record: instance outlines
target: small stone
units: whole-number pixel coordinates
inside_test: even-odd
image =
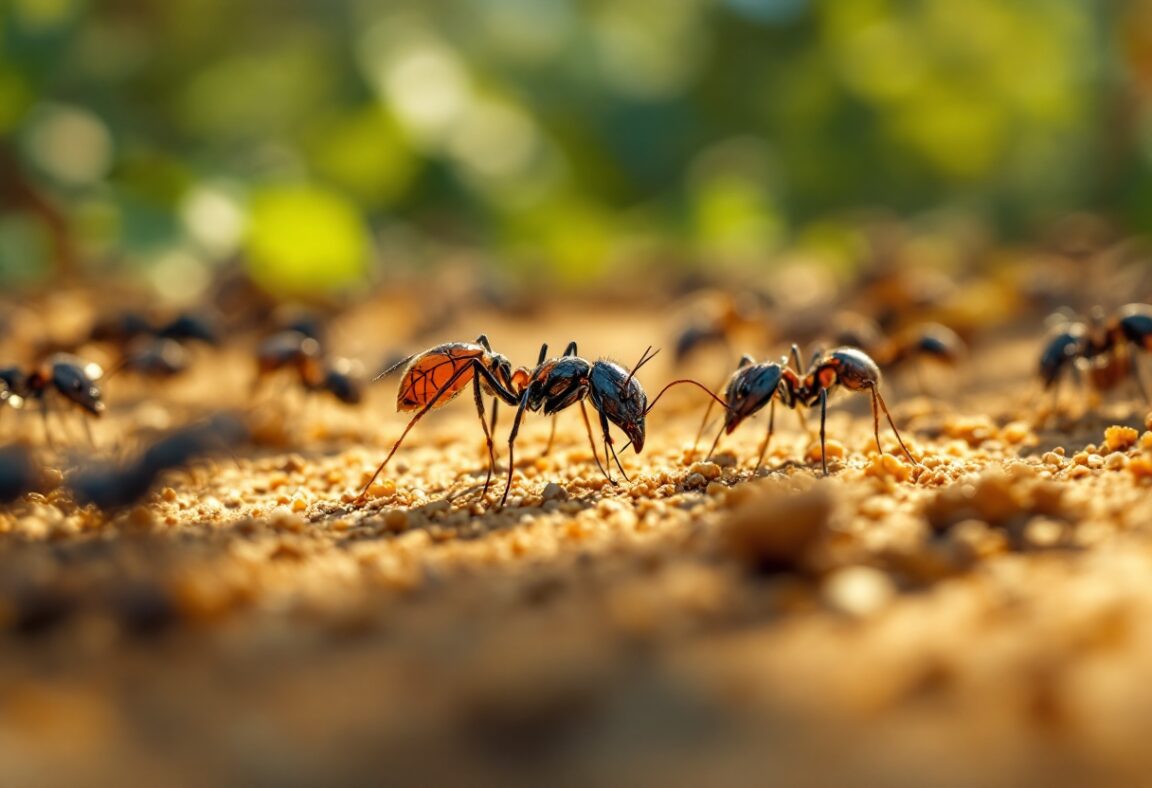
[[[722,472],[719,464],[712,462],[694,462],[689,469],[689,474],[698,474],[705,479],[710,481],[719,478]]]
[[[554,482],[549,482],[543,489],[541,495],[542,501],[563,501],[568,499],[568,492],[564,487]]]
[[[1125,451],[1135,445],[1139,437],[1139,433],[1135,428],[1114,425],[1106,428],[1104,445],[1106,446],[1109,452]]]
[[[835,610],[853,616],[863,617],[875,613],[887,605],[895,595],[895,588],[890,578],[884,572],[869,566],[854,566],[837,570],[826,579],[823,585],[823,594],[825,602]]]

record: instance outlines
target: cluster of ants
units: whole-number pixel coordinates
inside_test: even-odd
[[[815,352],[805,366],[796,345],[777,361],[759,361],[743,355],[719,395],[689,377],[671,381],[650,403],[636,373],[656,355],[650,347],[630,369],[614,361],[582,359],[574,341],[555,357],[542,345],[534,367],[516,367],[482,335],[473,342],[445,342],[389,365],[376,379],[401,371],[396,410],[414,414],[355,500],[360,504],[418,421],[470,387],[487,446],[487,472],[480,496],[486,495],[497,467],[494,438],[500,402],[515,409],[508,440],[507,474],[499,505],[505,505],[512,486],[516,440],[526,411],[552,416],[574,405],[579,405],[597,468],[613,485],[612,462],[627,480],[609,426],[619,427],[637,453],[644,447],[646,418],[665,391],[681,383],[696,386],[711,398],[697,437],[698,444],[714,404],[723,408],[722,425],[706,456],[713,456],[722,437],[768,406],[768,428],[759,450],[756,469],[762,464],[774,432],[776,403],[795,411],[806,428],[802,411],[820,406],[821,472],[828,474],[825,426],[829,395],[838,388],[869,395],[876,446],[882,452],[879,430],[882,412],[907,459],[919,463],[903,441],[880,390],[881,367],[924,356],[955,365],[965,350],[956,333],[935,324],[922,324],[890,340],[866,321],[836,320],[838,347]],[[51,393],[95,417],[105,411],[100,382],[120,370],[158,378],[179,374],[188,366],[191,343],[218,344],[219,332],[207,319],[187,313],[160,324],[127,314],[95,324],[83,342],[105,342],[119,348],[119,359],[106,376],[97,365],[59,348],[31,370],[15,366],[0,368],[0,406],[22,407],[28,401],[37,402],[45,416],[45,434]],[[1045,389],[1053,389],[1069,373],[1103,392],[1131,379],[1146,394],[1132,347],[1152,351],[1152,306],[1132,303],[1110,315],[1096,310],[1086,320],[1065,314],[1053,328],[1040,357],[1040,377]],[[365,383],[355,362],[328,353],[322,324],[307,318],[280,325],[260,341],[255,352],[255,386],[282,370],[292,373],[305,392],[323,392],[350,406],[362,402]],[[188,428],[146,450],[117,477],[82,474],[71,482],[78,500],[119,506],[144,494],[158,473],[220,446],[209,435],[216,432],[236,441],[246,434],[232,419]],[[684,329],[677,343],[677,356],[685,355],[708,335],[697,326]],[[0,458],[6,479],[18,479],[19,456],[9,453]],[[591,405],[599,425],[603,452],[602,460],[586,405]],[[491,413],[486,412],[485,398],[491,398]]]
[[[500,400],[516,409],[508,441],[508,473],[500,504],[504,505],[511,489],[515,442],[526,410],[552,415],[579,403],[594,458],[599,470],[614,484],[609,465],[609,455],[626,480],[609,428],[610,422],[622,430],[637,453],[645,446],[645,418],[668,388],[684,383],[697,386],[725,409],[724,424],[708,456],[714,452],[722,433],[732,433],[740,423],[770,404],[769,429],[760,453],[761,462],[773,432],[776,401],[791,409],[821,405],[820,430],[822,472],[827,475],[825,424],[829,392],[841,386],[850,391],[867,392],[871,397],[876,445],[880,452],[879,414],[882,409],[909,461],[918,463],[904,444],[879,391],[880,371],[873,359],[857,348],[845,347],[817,353],[802,373],[798,349],[793,345],[791,366],[787,357],[775,362],[758,363],[746,355],[729,380],[722,400],[699,382],[687,378],[671,381],[650,404],[635,373],[657,354],[649,347],[631,370],[609,360],[589,361],[578,356],[576,342],[571,342],[560,356],[548,357],[546,344],[541,347],[535,368],[513,368],[507,357],[493,351],[487,337],[482,335],[473,343],[456,342],[441,344],[399,362],[382,375],[403,368],[397,399],[397,410],[416,413],[356,499],[362,503],[371,486],[398,449],[413,426],[430,411],[441,406],[472,384],[473,398],[487,444],[488,470],[481,496],[487,492],[496,463],[493,439]],[[601,463],[585,405],[586,400],[598,414],[605,460]],[[491,426],[485,416],[484,395],[492,397]]]

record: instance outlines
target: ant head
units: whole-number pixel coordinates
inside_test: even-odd
[[[593,364],[589,377],[590,387],[590,397],[595,408],[625,433],[639,454],[645,441],[645,417],[647,410],[647,396],[638,380],[634,377],[635,369],[631,372],[612,362],[600,360]],[[637,369],[653,357],[647,351],[635,368]]]

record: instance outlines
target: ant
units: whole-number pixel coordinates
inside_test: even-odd
[[[1144,351],[1152,350],[1152,306],[1138,303],[1123,306],[1110,316],[1098,307],[1092,310],[1086,322],[1071,313],[1058,313],[1049,320],[1054,324],[1043,348],[1039,362],[1039,372],[1045,391],[1054,390],[1068,370],[1079,380],[1081,371],[1086,368],[1089,382],[1096,391],[1112,390],[1130,376],[1144,400],[1148,400],[1148,393],[1139,370],[1136,356],[1129,349],[1130,344]]]
[[[507,482],[499,505],[504,506],[511,487],[514,464],[514,444],[524,412],[530,410],[550,415],[579,402],[596,465],[612,484],[616,484],[607,469],[609,453],[626,482],[628,477],[619,460],[609,429],[609,422],[617,425],[626,435],[637,454],[642,451],[645,441],[645,418],[665,391],[675,385],[689,383],[701,388],[716,401],[720,399],[697,381],[682,379],[667,384],[650,405],[636,373],[658,353],[649,346],[630,371],[616,363],[605,359],[590,362],[577,356],[577,344],[573,340],[560,357],[546,359],[548,345],[542,345],[536,367],[529,375],[523,389],[509,438],[509,458]],[[586,398],[598,413],[604,446],[604,466],[600,462],[584,403]]]
[[[199,423],[183,427],[158,440],[132,460],[118,467],[109,467],[103,463],[94,463],[70,476],[67,484],[79,505],[94,504],[102,510],[113,510],[130,506],[145,496],[161,474],[169,470],[184,467],[203,456],[225,452],[248,437],[248,430],[239,418],[220,412]]]
[[[413,426],[431,410],[442,406],[455,397],[471,382],[477,411],[485,436],[489,460],[488,470],[481,496],[487,492],[495,465],[495,453],[492,435],[495,431],[499,400],[516,407],[521,401],[520,393],[528,385],[529,373],[525,368],[514,369],[506,357],[493,351],[486,335],[481,334],[474,342],[447,342],[400,360],[377,375],[376,380],[404,367],[397,395],[397,412],[416,412],[389,452],[361,491],[356,501],[363,501],[368,490],[398,449]],[[493,397],[491,428],[485,418],[483,394]]]
[[[932,361],[954,369],[959,365],[967,353],[967,347],[963,339],[952,329],[940,323],[920,322],[912,324],[888,337],[875,321],[859,313],[845,311],[837,314],[832,320],[831,345],[856,347],[866,353],[882,370],[891,371],[917,361],[914,371],[921,391],[928,390],[924,378],[924,361]]]
[[[98,417],[106,410],[101,391],[96,382],[104,373],[98,364],[86,362],[70,354],[58,353],[50,357],[42,364],[26,373],[17,367],[6,367],[0,370],[0,380],[5,384],[6,392],[3,401],[14,407],[22,407],[28,400],[40,401],[45,427],[45,437],[49,436],[47,421],[49,406],[48,394],[54,391],[93,417]],[[90,428],[86,420],[84,424],[90,443],[92,436]]]
[[[220,343],[220,332],[214,321],[205,315],[182,311],[169,321],[158,323],[137,312],[126,311],[102,318],[91,326],[87,341],[126,345],[142,337],[165,338],[181,342],[197,341],[214,346]]]
[[[131,342],[126,349],[121,359],[108,373],[108,377],[123,371],[131,372],[144,377],[162,379],[174,377],[186,371],[190,363],[189,352],[179,341],[166,337],[141,336]]]
[[[752,357],[744,355],[728,383],[723,396],[728,408],[723,427],[714,442],[708,456],[712,455],[723,434],[731,434],[742,421],[770,404],[768,431],[761,447],[756,469],[760,468],[774,430],[774,415],[776,399],[788,408],[813,407],[818,402],[821,408],[820,423],[821,462],[823,475],[827,476],[825,427],[828,395],[838,386],[854,391],[867,391],[871,396],[875,438],[878,452],[883,453],[879,437],[879,411],[883,411],[903,451],[912,463],[919,464],[902,440],[879,389],[881,374],[876,362],[859,348],[844,346],[815,353],[803,377],[799,371],[801,364],[797,346],[793,344],[791,352],[792,367],[786,355],[779,363],[768,362],[756,363]]]
[[[306,392],[327,392],[344,404],[353,405],[359,404],[363,397],[363,384],[357,373],[355,364],[347,359],[326,357],[318,340],[297,330],[288,330],[275,333],[265,339],[257,349],[257,374],[253,387],[258,387],[268,376],[283,369],[292,369]]]

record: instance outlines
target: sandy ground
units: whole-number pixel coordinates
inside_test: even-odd
[[[276,382],[250,401],[250,366],[242,347],[204,355],[188,377],[164,387],[121,379],[107,394],[110,409],[89,448],[72,413],[53,426],[62,449],[42,452],[51,489],[85,457],[131,456],[144,437],[216,408],[245,408],[256,439],[229,456],[168,474],[140,504],[112,514],[76,506],[62,486],[0,510],[0,781],[6,784],[591,784],[618,785],[865,784],[914,786],[1135,783],[1152,769],[1146,738],[1152,715],[1152,533],[1152,433],[1144,432],[1144,409],[1121,396],[1080,418],[1058,417],[1037,429],[1032,375],[1037,339],[978,344],[964,370],[943,379],[947,397],[920,397],[908,375],[886,381],[885,391],[903,435],[924,466],[910,465],[884,429],[885,456],[875,454],[866,398],[840,395],[829,415],[831,477],[819,478],[818,446],[783,412],[765,469],[751,470],[766,423],[761,415],[724,440],[712,463],[690,452],[704,402],[688,389],[668,396],[649,417],[645,452],[620,456],[631,480],[610,485],[596,469],[578,412],[561,414],[555,448],[543,457],[549,422],[532,414],[517,445],[516,477],[508,507],[496,509],[502,479],[480,500],[485,464],[483,437],[466,395],[420,424],[360,507],[351,501],[405,423],[392,410],[395,380],[380,382],[357,410],[307,398]],[[558,350],[575,337],[589,358],[605,352],[630,365],[646,346],[670,341],[661,315],[573,310],[517,324],[478,314],[436,339],[470,340],[484,329],[499,349],[523,364],[534,360],[541,340]],[[391,346],[352,319],[338,334],[345,352],[374,360]],[[36,414],[5,413],[10,438],[43,442]],[[662,355],[640,375],[650,394],[676,375]],[[717,356],[687,371],[714,386],[731,359]]]

